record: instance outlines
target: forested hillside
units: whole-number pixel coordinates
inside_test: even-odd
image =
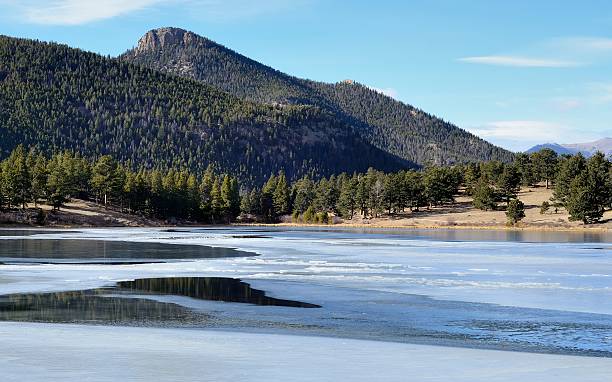
[[[409,105],[404,104],[355,82],[347,81],[332,84],[310,81],[290,76],[254,61],[201,36],[176,28],[161,28],[147,33],[140,40],[138,46],[121,56],[122,60],[195,79],[251,101],[277,105],[315,105],[333,114],[350,125],[360,137],[381,149],[418,164],[449,164],[461,162],[488,160],[511,161],[512,154],[481,139],[453,125]]]
[[[132,168],[187,169],[201,174],[211,164],[219,173],[234,173],[246,186],[260,183],[273,173],[284,170],[290,178],[308,176],[324,176],[345,171],[365,171],[370,166],[383,170],[395,170],[412,164],[376,148],[352,133],[347,124],[319,107],[262,105],[243,100],[199,82],[56,44],[0,36],[0,151],[3,158],[19,144],[38,149],[45,153],[68,149],[92,159],[108,154]]]

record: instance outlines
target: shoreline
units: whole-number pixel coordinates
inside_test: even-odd
[[[243,223],[215,224],[196,223],[192,224],[169,224],[149,225],[145,224],[141,225],[81,225],[77,224],[49,225],[9,224],[0,224],[0,229],[22,229],[43,230],[66,229],[96,229],[145,228],[158,228],[162,229],[181,228],[209,227],[213,228],[220,227],[286,227],[301,228],[376,229],[422,230],[438,230],[442,231],[449,230],[471,230],[521,232],[560,232],[583,233],[612,233],[612,229],[605,227],[589,226],[562,227],[525,225],[512,226],[500,225],[438,225],[434,224],[422,225],[417,224],[407,225],[398,224],[360,223],[321,224],[307,223]]]
[[[569,227],[540,226],[528,225],[511,226],[501,225],[437,225],[433,224],[427,225],[420,225],[416,224],[410,225],[392,225],[374,223],[370,224],[356,223],[322,224],[300,223],[235,223],[231,226],[279,227],[295,227],[332,228],[385,229],[428,230],[480,230],[503,231],[515,231],[519,232],[523,231],[534,232],[574,232],[579,233],[583,232],[602,233],[612,233],[612,229],[605,227],[587,227],[583,226]]]

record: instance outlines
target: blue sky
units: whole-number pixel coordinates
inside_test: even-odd
[[[0,0],[0,34],[60,42],[98,53],[116,55],[135,45],[139,37],[151,28],[175,26],[191,30],[289,74],[327,82],[353,79],[445,119],[509,149],[524,150],[537,143],[551,142],[568,143],[588,141],[612,135],[612,1],[534,1],[424,0],[420,1],[250,0]]]

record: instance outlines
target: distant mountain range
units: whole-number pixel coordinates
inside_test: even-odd
[[[612,138],[605,138],[591,142],[568,144],[563,144],[551,143],[536,145],[525,152],[529,153],[536,152],[542,149],[547,148],[551,149],[560,155],[565,154],[573,155],[579,152],[588,157],[599,151],[608,156],[612,156]]]
[[[69,149],[88,157],[110,154],[135,168],[181,168],[202,171],[212,164],[218,171],[235,173],[244,184],[256,184],[282,169],[293,179],[304,175],[325,176],[341,172],[365,171],[369,167],[387,171],[433,164],[449,164],[492,159],[510,161],[514,154],[491,144],[449,123],[352,81],[329,84],[295,78],[258,63],[193,33],[175,28],[164,28],[147,32],[136,47],[115,59],[58,44],[0,36],[0,157],[5,156],[18,144],[35,147],[47,153]]]

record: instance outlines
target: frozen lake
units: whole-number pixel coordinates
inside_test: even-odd
[[[108,327],[140,338],[137,346],[147,346],[144,331],[150,331],[173,343],[168,333],[196,333],[203,338],[226,335],[239,348],[243,337],[281,339],[309,356],[305,343],[348,349],[359,340],[377,340],[366,345],[381,352],[388,349],[386,362],[407,367],[398,354],[430,350],[430,357],[438,357],[438,346],[446,356],[465,363],[465,369],[479,367],[472,357],[489,357],[493,360],[520,360],[524,352],[551,353],[558,355],[530,355],[543,361],[532,375],[575,365],[576,377],[581,365],[598,365],[591,369],[582,369],[582,378],[565,380],[585,380],[599,372],[612,372],[612,236],[604,234],[473,231],[421,231],[257,228],[154,229],[92,229],[46,232],[2,231],[0,239],[0,319],[0,341],[13,341],[27,348],[28,340],[15,334],[22,330],[32,330],[31,345],[58,331],[97,336]],[[480,376],[485,380],[511,380],[524,374],[489,374],[489,370]],[[218,294],[229,287],[211,283],[226,279],[232,285],[231,293]],[[258,305],[257,301],[288,301]],[[274,356],[274,345],[267,355]],[[394,372],[387,370],[390,381]]]

